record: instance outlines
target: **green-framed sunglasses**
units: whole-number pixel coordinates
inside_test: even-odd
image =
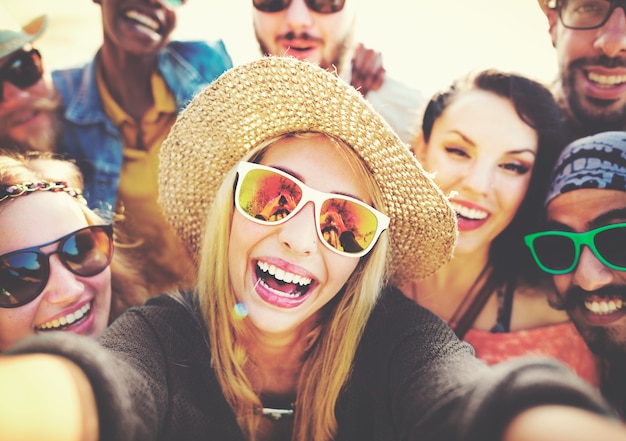
[[[574,271],[579,261],[582,245],[588,246],[598,260],[611,269],[622,271],[626,271],[626,223],[621,223],[603,226],[586,232],[548,231],[534,233],[524,236],[525,243],[530,249],[537,265],[545,272],[556,275],[565,274]]]

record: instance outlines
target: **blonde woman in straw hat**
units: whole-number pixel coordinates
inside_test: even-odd
[[[34,41],[41,36],[47,26],[47,16],[41,15],[23,26],[19,25],[8,12],[0,4],[0,142],[3,147],[10,147],[16,150],[54,151],[61,128],[60,119],[57,113],[60,101],[50,78],[45,72],[41,54],[33,46]]]
[[[443,322],[387,284],[430,274],[450,259],[456,237],[455,218],[450,204],[400,140],[354,89],[328,71],[296,59],[268,57],[227,71],[192,101],[174,126],[161,150],[160,198],[166,217],[196,258],[200,279],[194,292],[154,298],[116,320],[98,344],[76,336],[60,335],[32,338],[14,347],[0,365],[0,423],[4,433],[25,439],[27,431],[63,436],[64,440],[338,440],[464,440],[586,439],[590,432],[604,440],[624,439],[625,429],[610,418],[606,407],[593,390],[553,362],[519,363],[492,369],[481,363]],[[349,247],[325,238],[340,237],[349,230],[354,237]],[[546,427],[542,418],[557,418],[559,423]],[[27,410],[9,396],[19,393]],[[46,385],[65,391],[61,394],[47,389]]]

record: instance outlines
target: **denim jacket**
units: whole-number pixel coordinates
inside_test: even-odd
[[[63,103],[63,133],[59,150],[75,160],[83,172],[85,183],[85,195],[91,208],[107,212],[115,207],[116,198],[123,156],[123,146],[120,133],[104,111],[96,80],[96,56],[91,62],[81,67],[52,71],[53,83],[61,95]],[[208,44],[204,42],[171,42],[159,54],[158,67],[166,83],[174,95],[179,112],[187,105],[196,94],[226,70],[232,67],[232,61],[222,41],[218,41]]]

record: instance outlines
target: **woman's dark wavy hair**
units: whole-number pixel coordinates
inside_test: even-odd
[[[537,132],[538,138],[538,150],[527,193],[512,221],[492,243],[490,251],[490,263],[493,267],[493,273],[500,283],[515,283],[519,280],[533,283],[545,276],[537,267],[523,239],[524,235],[540,229],[544,215],[543,198],[547,190],[552,169],[566,141],[563,115],[551,92],[541,83],[520,75],[492,69],[488,69],[470,75],[456,82],[447,90],[435,94],[424,111],[422,127],[425,143],[429,140],[435,122],[449,105],[462,93],[472,90],[482,90],[510,100],[520,118]]]

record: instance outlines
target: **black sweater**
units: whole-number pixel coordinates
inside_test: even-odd
[[[541,404],[566,404],[608,414],[608,409],[597,393],[558,363],[548,360],[521,360],[488,367],[474,357],[471,347],[459,341],[447,325],[432,313],[418,306],[391,287],[384,292],[370,319],[358,348],[350,381],[337,406],[338,430],[336,441],[448,440],[498,440],[511,417],[528,407]],[[211,365],[209,348],[201,318],[192,302],[182,302],[162,295],[128,311],[109,328],[101,340],[101,346],[86,338],[63,333],[26,339],[8,353],[46,352],[65,355],[83,368],[93,384],[100,414],[101,441],[190,440],[245,441],[233,414],[224,398]]]

